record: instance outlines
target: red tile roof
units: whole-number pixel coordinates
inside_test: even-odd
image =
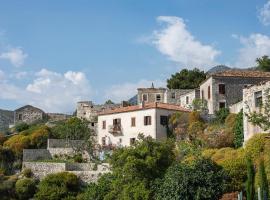
[[[143,107],[140,105],[129,106],[106,110],[98,114],[101,115],[105,115],[118,113],[129,112],[142,110],[151,109],[157,108],[155,109],[161,109],[177,111],[186,112],[190,112],[190,110],[189,110],[177,105],[164,103],[145,103],[145,105]]]

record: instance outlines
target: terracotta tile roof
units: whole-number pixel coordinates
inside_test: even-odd
[[[218,72],[213,74],[210,76],[219,77],[246,77],[263,78],[270,78],[270,72],[266,72],[251,70],[226,70],[228,71]]]
[[[190,112],[190,110],[189,110],[177,105],[164,103],[145,103],[144,107],[143,107],[140,105],[129,106],[106,110],[98,114],[101,115],[105,115],[118,113],[129,112],[143,110],[156,108],[159,109],[163,109],[177,111],[186,112]]]

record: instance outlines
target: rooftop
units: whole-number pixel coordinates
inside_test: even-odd
[[[140,105],[136,105],[132,106],[123,107],[107,110],[103,112],[99,113],[99,115],[106,115],[120,113],[126,112],[130,112],[142,110],[151,109],[161,109],[177,111],[184,112],[190,112],[190,110],[189,110],[177,105],[164,103],[160,103],[154,102],[156,103],[145,103],[145,105],[144,106]]]

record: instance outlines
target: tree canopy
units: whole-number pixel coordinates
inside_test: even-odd
[[[193,89],[199,87],[200,83],[206,79],[206,73],[205,75],[204,71],[200,71],[199,69],[195,68],[191,70],[185,69],[181,70],[181,71],[171,75],[171,78],[167,80],[167,87],[170,89]]]

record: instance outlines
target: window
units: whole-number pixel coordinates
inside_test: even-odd
[[[255,101],[255,107],[260,107],[262,104],[262,91],[259,91],[254,93]]]
[[[148,100],[148,95],[147,94],[143,94],[142,97],[142,101],[143,101],[147,102]]]
[[[106,144],[106,138],[104,137],[102,137],[102,145],[105,146]]]
[[[189,96],[186,96],[186,104],[189,104]]]
[[[220,102],[219,105],[219,109],[225,108],[226,106],[225,102]]]
[[[157,102],[161,100],[161,95],[160,94],[156,94],[156,100]]]
[[[176,98],[175,92],[172,92],[171,94],[171,98],[174,99]]]
[[[103,121],[102,124],[102,129],[106,129],[106,121]]]
[[[211,97],[211,93],[210,86],[208,86],[208,99],[212,98]]]
[[[134,138],[130,138],[130,145],[136,144],[135,143],[136,139]]]
[[[136,125],[136,119],[137,118],[133,117],[131,119],[131,127],[135,127]]]
[[[164,126],[168,125],[168,117],[166,116],[160,116],[160,124]]]
[[[225,84],[219,84],[219,94],[225,94]]]
[[[19,120],[22,120],[22,114],[19,114]]]
[[[144,119],[144,124],[145,126],[150,125],[151,125],[151,116],[145,116]]]
[[[113,125],[121,125],[121,119],[119,118],[115,118],[117,119],[113,119]]]

